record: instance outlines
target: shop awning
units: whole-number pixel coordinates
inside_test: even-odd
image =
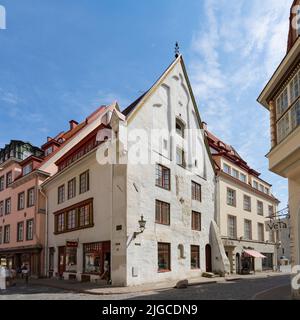
[[[254,250],[244,250],[244,255],[247,257],[262,258],[266,259],[267,257],[258,252]]]

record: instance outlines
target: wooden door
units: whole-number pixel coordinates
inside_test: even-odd
[[[208,243],[205,248],[206,258],[206,272],[212,272],[212,266],[211,251],[211,247]]]
[[[66,269],[66,248],[64,245],[63,247],[59,247],[58,254],[58,272],[60,276],[62,276]]]

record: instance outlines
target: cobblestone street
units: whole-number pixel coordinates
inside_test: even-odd
[[[180,289],[157,290],[140,293],[121,294],[111,295],[95,295],[71,292],[59,289],[33,285],[27,285],[18,283],[18,285],[0,293],[0,300],[290,300],[290,276],[286,276],[272,277],[256,279],[246,279],[221,283],[205,284],[195,286],[191,286],[186,289]]]

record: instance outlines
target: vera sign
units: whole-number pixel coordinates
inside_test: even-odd
[[[4,6],[0,5],[0,30],[3,29],[3,30],[6,29],[6,11]]]
[[[274,221],[270,220],[272,221],[265,222],[266,231],[275,231],[285,229],[289,228],[288,227],[288,226],[285,222],[279,221]]]

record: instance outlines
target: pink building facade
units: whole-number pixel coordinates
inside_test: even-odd
[[[33,276],[39,276],[43,267],[44,227],[45,216],[44,211],[44,202],[43,197],[39,196],[39,186],[49,175],[36,169],[42,161],[43,152],[42,150],[27,143],[19,141],[13,141],[0,151],[0,262],[2,266],[6,266],[12,269],[19,270],[23,264],[26,264]]]

